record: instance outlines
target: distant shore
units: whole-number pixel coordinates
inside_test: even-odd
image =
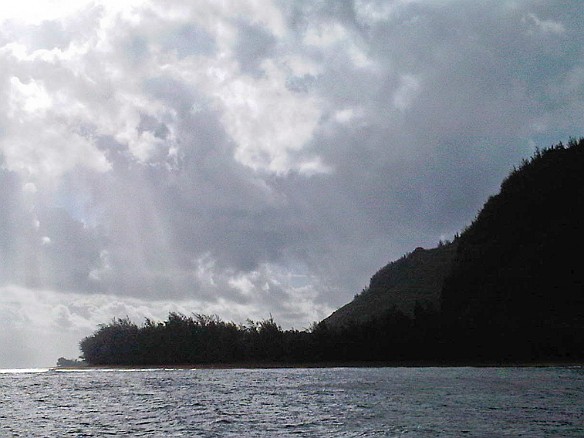
[[[419,362],[406,361],[402,362],[326,362],[304,363],[214,363],[171,365],[95,365],[52,367],[48,369],[66,371],[112,369],[129,370],[133,369],[140,370],[148,369],[159,370],[224,369],[281,369],[326,368],[463,368],[467,367],[486,368],[519,368],[524,367],[535,368],[558,367],[584,367],[584,361],[576,362],[472,362],[465,363],[455,362]]]

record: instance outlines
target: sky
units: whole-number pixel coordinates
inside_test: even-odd
[[[214,314],[236,323],[273,317],[283,328],[305,329],[354,297],[379,268],[420,246],[430,249],[466,227],[512,168],[539,148],[584,135],[584,2],[531,0],[320,0],[165,0],[153,1],[21,0],[0,4],[0,367],[53,366],[59,356],[78,357],[78,342],[115,317],[164,320],[170,312]]]

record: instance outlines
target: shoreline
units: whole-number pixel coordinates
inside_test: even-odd
[[[108,370],[194,370],[199,369],[203,370],[272,369],[312,369],[316,368],[323,369],[328,368],[332,369],[337,368],[523,368],[584,367],[584,361],[558,362],[510,362],[500,363],[494,362],[476,363],[414,362],[407,362],[326,362],[304,363],[212,363],[170,365],[87,365],[63,367],[55,366],[48,368],[52,371]]]

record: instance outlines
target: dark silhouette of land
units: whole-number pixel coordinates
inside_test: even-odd
[[[584,271],[579,260],[584,244],[584,138],[537,151],[529,160],[525,160],[502,182],[500,193],[489,198],[473,222],[450,242],[442,242],[435,248],[426,250],[419,248],[383,268],[372,277],[370,286],[349,303],[307,331],[284,330],[272,319],[240,325],[223,321],[216,316],[170,314],[165,322],[146,321],[141,327],[127,319],[115,319],[81,341],[80,346],[85,360],[91,365],[176,365],[199,364],[329,364],[492,364],[581,362],[584,358]]]

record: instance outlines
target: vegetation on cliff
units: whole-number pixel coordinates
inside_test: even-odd
[[[538,357],[582,355],[584,351],[584,273],[579,255],[584,245],[584,139],[570,141],[567,146],[559,145],[537,152],[530,160],[526,160],[503,181],[499,194],[490,198],[471,225],[461,234],[452,270],[446,279],[441,293],[442,315],[445,337],[459,347],[457,355],[475,357]]]
[[[337,310],[324,320],[327,326],[331,328],[339,328],[343,326],[366,323],[369,321],[385,317],[387,313],[395,309],[410,317],[414,316],[416,306],[437,310],[440,306],[440,295],[443,282],[450,269],[456,251],[457,243],[457,237],[454,242],[441,242],[438,247],[430,249],[417,248],[411,253],[405,255],[398,260],[390,263],[378,271],[371,279],[369,287],[357,294],[351,302]]]

